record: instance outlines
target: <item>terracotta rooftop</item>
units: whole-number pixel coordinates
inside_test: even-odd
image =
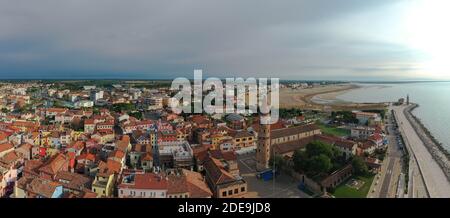
[[[134,174],[134,180],[129,183],[122,182],[119,186],[121,188],[125,188],[144,189],[151,189],[166,190],[168,186],[168,180],[164,177],[163,176],[152,173],[145,173],[141,174]]]
[[[298,134],[312,131],[316,130],[320,130],[320,129],[317,125],[313,124],[310,124],[306,125],[302,125],[294,127],[271,130],[271,137],[272,139],[289,136]]]
[[[334,145],[340,147],[346,148],[351,150],[356,143],[356,142],[348,140],[343,139],[335,136],[325,135],[315,135],[315,140],[319,140],[319,141]]]
[[[55,175],[58,171],[62,170],[65,164],[68,164],[69,160],[68,159],[65,155],[61,154],[57,154],[48,161],[41,167],[39,169],[40,172],[43,172],[48,173],[52,175]]]
[[[210,189],[205,182],[204,178],[203,177],[200,173],[187,170],[183,169],[183,174],[185,175],[190,193],[190,197],[193,198],[197,198],[210,197],[213,195]]]
[[[13,144],[9,143],[2,143],[4,144],[0,144],[0,152],[3,152],[8,150],[14,148]]]
[[[78,190],[83,190],[83,189],[88,187],[91,181],[91,179],[87,177],[80,174],[65,171],[61,171],[56,174],[55,179],[57,181],[61,182],[63,186],[71,189]]]
[[[206,162],[204,166],[204,168],[207,174],[211,180],[215,185],[232,182],[235,181],[235,177],[225,170],[223,165],[220,160],[210,157]]]
[[[53,194],[58,186],[61,186],[61,184],[56,182],[51,181],[40,178],[36,178],[31,181],[31,183],[27,187],[27,191],[31,192],[36,194],[47,198],[51,198],[53,195]]]
[[[4,166],[9,167],[13,164],[20,159],[20,158],[15,151],[11,151],[0,158],[0,164]]]
[[[284,154],[290,152],[292,152],[296,150],[305,148],[307,144],[313,141],[314,141],[314,137],[312,135],[311,137],[303,138],[299,140],[291,141],[283,143],[273,145],[274,152],[280,154]]]

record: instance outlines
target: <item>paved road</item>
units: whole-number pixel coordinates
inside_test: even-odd
[[[382,184],[382,186],[380,190],[380,195],[378,195],[382,198],[385,198],[389,197],[389,193],[388,193],[391,182],[391,180],[393,172],[392,170],[395,162],[396,161],[391,158],[389,158],[388,166],[387,171],[386,171],[384,180]]]
[[[438,164],[434,159],[407,119],[404,113],[405,106],[392,106],[392,108],[395,112],[395,115],[399,125],[399,128],[405,140],[405,144],[409,144],[411,150],[416,158],[418,169],[413,168],[414,174],[414,185],[416,182],[416,178],[422,176],[430,197],[443,197],[450,198],[450,183],[447,179],[443,171]]]
[[[371,187],[371,191],[367,197],[372,197],[391,198],[396,197],[397,192],[397,188],[400,176],[400,173],[402,173],[402,157],[403,153],[397,142],[396,138],[398,133],[394,130],[393,125],[393,119],[392,115],[388,111],[387,115],[388,117],[386,125],[386,130],[388,142],[387,148],[388,148],[387,154],[382,164],[381,170],[377,175]]]

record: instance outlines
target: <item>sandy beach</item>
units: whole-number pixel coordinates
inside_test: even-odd
[[[316,110],[343,110],[366,109],[378,109],[386,107],[381,103],[355,103],[342,101],[337,99],[336,97],[350,90],[360,88],[360,87],[354,84],[334,84],[332,85],[323,85],[311,88],[299,89],[284,88],[280,89],[280,108],[296,108]]]

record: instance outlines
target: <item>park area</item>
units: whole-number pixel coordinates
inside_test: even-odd
[[[352,177],[337,187],[336,188],[332,194],[334,196],[337,198],[366,198],[373,180],[374,179],[374,175],[371,175],[367,176],[362,176]]]
[[[350,130],[342,128],[335,127],[329,126],[322,124],[317,125],[320,127],[321,131],[325,134],[339,136],[346,136],[350,135]]]

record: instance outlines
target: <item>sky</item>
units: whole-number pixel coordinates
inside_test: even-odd
[[[450,18],[446,12],[450,5],[447,0],[287,0],[280,1],[264,0],[130,0],[0,0],[0,79],[173,79],[177,77],[193,77],[193,69],[203,69],[204,77],[276,77],[282,79],[317,80],[385,80],[450,79],[448,62],[445,54],[450,48],[447,40],[450,36],[445,24]]]

